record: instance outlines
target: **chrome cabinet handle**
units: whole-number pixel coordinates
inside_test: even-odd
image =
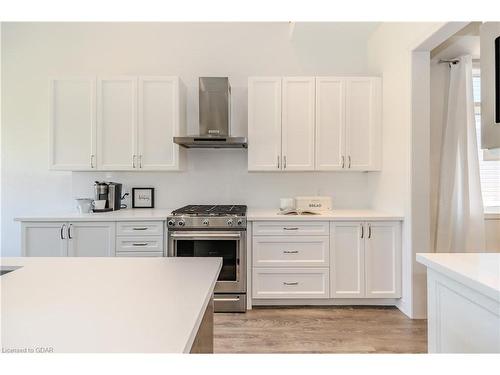
[[[68,238],[71,239],[73,238],[71,234],[71,232],[72,224],[70,224],[68,228]]]
[[[133,158],[133,168],[136,168],[136,156],[134,153]]]
[[[349,154],[348,159],[348,167],[350,170],[351,166],[351,157]]]
[[[285,254],[296,254],[300,252],[296,250],[294,250],[290,251],[286,250],[282,252]]]
[[[92,154],[90,158],[91,169],[92,168],[94,168],[94,157],[96,157]]]
[[[144,155],[141,155],[143,154],[139,155],[139,168],[142,168],[142,156]]]
[[[285,170],[287,167],[287,159],[286,155],[282,158],[284,158],[283,167]]]
[[[286,286],[294,286],[300,284],[297,282],[284,282],[282,283]]]
[[[216,297],[212,299],[214,300],[212,301],[217,302],[238,302],[240,299],[240,297],[222,298],[218,298]]]
[[[277,159],[277,169],[280,169],[280,157],[278,154]]]
[[[60,232],[60,236],[61,240],[65,239],[64,234],[64,230],[66,226],[66,224],[63,224],[61,227]]]
[[[341,160],[341,166],[344,170],[345,166],[345,157],[346,156],[342,155]]]
[[[363,224],[359,224],[361,225],[361,239],[365,238],[364,237],[364,228]]]
[[[134,227],[133,230],[137,230],[141,231],[149,229],[146,227]]]
[[[296,227],[284,227],[283,230],[297,230],[300,228]]]
[[[368,235],[368,239],[371,239],[372,233],[371,228],[371,224],[368,224],[368,233],[369,231]]]
[[[147,243],[133,243],[133,246],[146,246],[149,244]]]

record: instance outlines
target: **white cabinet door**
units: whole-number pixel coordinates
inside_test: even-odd
[[[68,224],[65,222],[23,222],[21,225],[21,240],[22,256],[41,257],[52,257],[67,256],[67,232]]]
[[[380,169],[381,157],[381,78],[373,77],[346,78],[346,168],[352,170],[358,170],[367,171]]]
[[[139,77],[139,115],[138,138],[138,167],[145,170],[179,170],[179,146],[173,142],[173,137],[180,135],[180,131],[179,102],[180,98],[179,91],[179,81],[178,77]]]
[[[345,164],[345,82],[343,78],[335,77],[316,77],[316,145],[315,149],[316,153],[316,170],[344,170]]]
[[[315,132],[315,77],[288,77],[283,79],[282,96],[282,142],[283,170],[288,171],[299,171],[314,170],[314,153],[315,144],[314,140]]]
[[[98,152],[97,163],[99,169],[104,170],[132,170],[138,166],[137,155],[137,77],[111,77],[99,79],[97,83],[97,148]]]
[[[281,89],[281,77],[253,77],[248,79],[248,171],[272,171],[281,170],[282,166],[281,157]]]
[[[70,222],[68,228],[68,255],[76,257],[103,257],[114,256],[115,250],[115,222]]]
[[[86,77],[54,79],[50,80],[50,108],[49,161],[50,169],[59,170],[90,170],[96,167],[95,161],[96,147],[95,141],[96,137],[95,108],[95,79]]]
[[[362,222],[335,222],[331,224],[330,232],[331,236],[330,278],[331,284],[331,298],[359,298],[365,296],[364,243],[365,231]]]
[[[401,297],[401,231],[399,222],[370,222],[366,224],[365,261],[366,285],[366,297],[377,298],[397,298]]]

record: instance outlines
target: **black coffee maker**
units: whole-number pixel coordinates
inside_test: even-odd
[[[108,211],[119,210],[121,207],[122,187],[122,183],[108,182],[103,182],[95,181],[94,188],[95,197],[93,198],[96,200],[106,200],[105,209],[100,211]]]

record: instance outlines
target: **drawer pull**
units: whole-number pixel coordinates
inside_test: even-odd
[[[300,251],[296,250],[289,251],[286,250],[282,252],[285,254],[298,254],[299,252]]]
[[[143,243],[133,243],[133,246],[146,246],[149,244],[145,242]]]
[[[145,227],[134,227],[133,230],[144,231],[142,230],[146,230],[149,228]]]
[[[285,227],[282,229],[287,230],[297,230],[300,228],[296,227]]]
[[[240,297],[228,298],[220,298],[214,297],[213,300],[215,302],[238,302],[240,301]]]
[[[298,282],[284,282],[282,283],[286,286],[295,286],[299,284]]]

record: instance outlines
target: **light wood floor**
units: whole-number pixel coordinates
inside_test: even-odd
[[[276,308],[261,307],[242,313],[216,313],[214,319],[214,353],[426,353],[427,347],[426,320],[410,320],[395,307],[310,307]]]

